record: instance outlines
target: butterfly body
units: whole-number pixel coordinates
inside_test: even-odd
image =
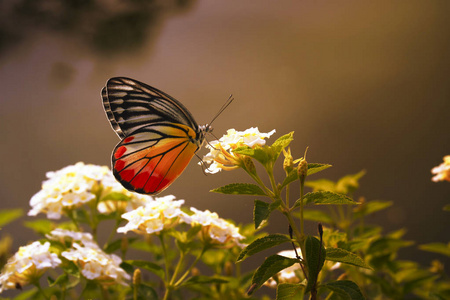
[[[157,89],[135,80],[122,77],[117,77],[109,79],[102,91],[104,108],[112,127],[122,140],[115,147],[112,154],[112,170],[115,177],[125,188],[139,193],[150,194],[157,194],[166,188],[183,172],[195,153],[203,144],[207,133],[213,131],[209,125],[199,126],[190,113],[182,104],[170,96]]]

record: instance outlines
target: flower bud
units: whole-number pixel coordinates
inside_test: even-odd
[[[302,158],[299,163],[297,168],[297,172],[301,183],[303,184],[305,179],[307,175],[308,167],[307,161],[303,158]]]
[[[141,273],[140,269],[136,269],[134,272],[133,277],[133,285],[135,286],[139,286],[141,282]]]
[[[318,223],[318,232],[320,236],[320,239],[322,239],[323,233],[323,227],[321,223]]]
[[[287,174],[291,172],[292,171],[294,167],[294,163],[293,158],[291,154],[290,148],[288,148],[288,150],[283,149],[283,153],[285,157],[284,161],[283,162],[283,168]]]
[[[199,276],[201,274],[199,269],[195,267],[191,269],[191,275],[194,276]]]
[[[243,162],[246,169],[250,174],[256,174],[256,169],[254,164],[251,158],[247,156],[246,155],[243,159]]]

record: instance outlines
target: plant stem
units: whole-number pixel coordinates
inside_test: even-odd
[[[169,262],[166,248],[165,246],[163,233],[162,231],[159,235],[158,233],[158,237],[160,241],[161,246],[163,253],[165,264],[165,280],[167,285],[169,282]]]
[[[39,292],[44,298],[48,300],[49,299],[48,297],[43,290],[40,284],[39,279],[37,279],[34,283],[34,284],[37,288]]]
[[[290,205],[290,198],[289,200],[290,194],[290,187],[289,183],[286,187],[286,207],[288,207],[289,209]]]
[[[80,228],[79,225],[74,216],[74,210],[66,210],[67,214],[67,215],[71,220],[75,226],[78,232],[79,230],[80,232]]]
[[[273,201],[276,196],[270,189],[266,187],[264,183],[262,181],[257,174],[253,174],[249,172],[247,172],[255,181],[265,192],[267,196],[271,198]]]
[[[183,263],[185,255],[182,251],[180,254],[180,257],[176,266],[173,274],[169,284],[171,287],[173,286],[176,279]]]
[[[207,250],[208,248],[207,244],[206,246],[205,244],[201,252],[196,258],[191,265],[186,271],[175,284],[174,286],[176,287],[180,285],[189,274],[190,272],[200,259]]]
[[[121,221],[120,219],[116,219],[115,225],[114,229],[113,229],[108,237],[108,238],[103,248],[105,250],[109,245],[114,237]]]
[[[302,182],[300,185],[300,232],[303,237],[304,235],[304,198],[304,185]]]
[[[165,291],[164,298],[162,299],[167,300],[170,294],[171,289],[169,281],[169,261],[166,248],[164,241],[163,232],[162,232],[158,235],[159,241],[160,239],[161,246],[163,253],[165,264],[165,280],[164,282],[166,290]]]

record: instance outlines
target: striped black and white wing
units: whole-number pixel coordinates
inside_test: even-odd
[[[196,132],[198,131],[198,125],[187,108],[174,98],[163,92],[153,87],[133,79],[122,77],[116,77],[108,80],[105,87],[102,90],[102,98],[105,111],[113,129],[119,136],[122,139],[144,126],[163,122],[181,124],[190,127]]]

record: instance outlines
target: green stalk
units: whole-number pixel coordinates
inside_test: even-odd
[[[160,241],[165,263],[165,271],[166,283],[169,283],[169,262],[167,252],[164,241],[163,233],[162,231],[159,235],[158,233],[158,237]]]
[[[40,284],[40,283],[38,278],[37,280],[32,283],[37,287],[37,288],[39,292],[44,298],[48,300],[49,299],[48,297],[43,290]]]
[[[205,245],[204,246],[201,252],[196,258],[191,265],[186,271],[174,285],[176,287],[178,287],[184,280],[189,274],[193,268],[197,263],[206,251],[207,251],[208,247],[209,246]]]
[[[174,283],[177,277],[179,272],[180,272],[181,266],[183,265],[184,259],[185,256],[183,252],[180,252],[180,257],[176,266],[173,274],[169,284],[172,288],[174,285]]]
[[[114,229],[113,229],[108,237],[107,241],[104,246],[103,249],[105,250],[109,245],[114,237],[119,226],[121,221],[120,219],[116,219],[115,225]]]
[[[158,237],[160,241],[165,263],[165,279],[164,284],[166,289],[163,300],[167,300],[169,298],[170,292],[171,290],[169,282],[169,261],[166,248],[164,241],[163,233],[162,231],[159,235],[158,233]]]

